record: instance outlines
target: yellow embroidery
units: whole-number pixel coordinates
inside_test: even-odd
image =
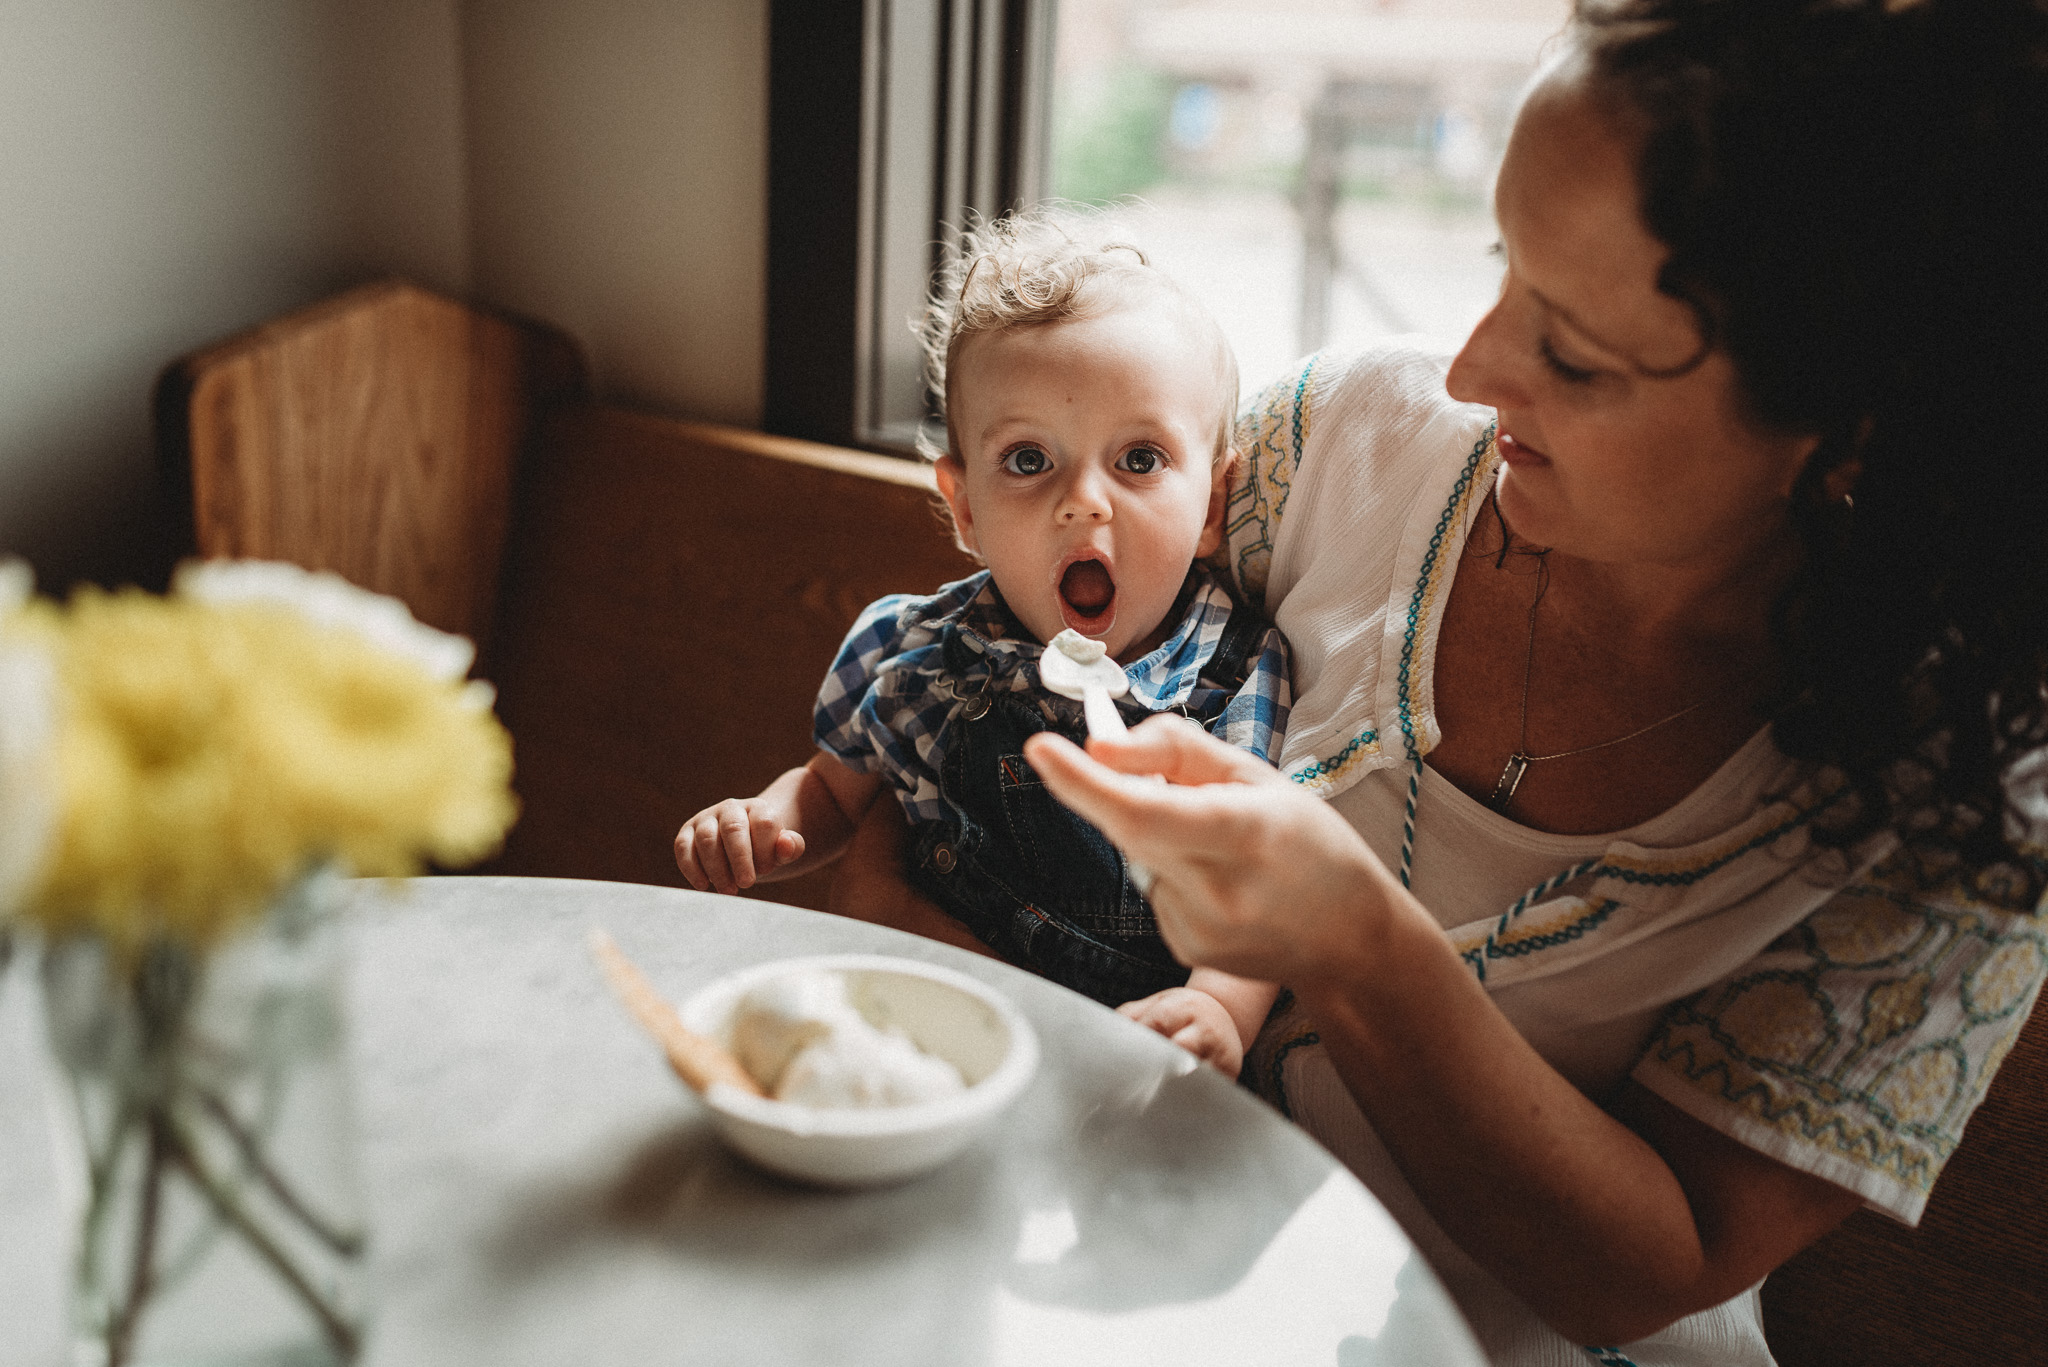
[[[1281,517],[1309,435],[1311,407],[1310,394],[1322,357],[1311,356],[1298,372],[1273,383],[1251,400],[1238,417],[1233,440],[1242,462],[1226,505],[1225,520],[1226,543],[1234,550],[1234,562],[1228,566],[1238,584],[1253,602],[1263,604],[1272,553],[1272,538]]]
[[[2048,961],[2041,942],[2030,937],[2006,943],[1964,977],[1962,985],[1964,1008],[1973,1016],[1980,1018],[1997,1017],[2013,1010],[2048,972]]]
[[[1766,979],[1741,990],[1719,1016],[1719,1024],[1743,1054],[1756,1059],[1792,1065],[1806,1064],[1828,1048],[1836,1036],[1827,1003],[1807,982]]]
[[[1873,966],[1911,953],[1933,929],[1926,917],[1908,905],[1901,905],[1874,890],[1854,889],[1843,892],[1814,914],[1807,923],[1823,956],[1840,965]]]
[[[1930,976],[1923,970],[1906,978],[1882,982],[1872,988],[1866,998],[1864,1023],[1858,1037],[1863,1048],[1871,1048],[1918,1026],[1926,1018]]]
[[[1886,859],[1769,948],[1744,975],[1673,1006],[1653,1038],[1643,1066],[1669,1072],[1748,1116],[1819,1150],[1896,1181],[1913,1193],[1929,1190],[2018,1032],[2048,968],[2048,942],[2034,918],[1990,905],[1960,876],[1931,892],[1920,888],[1905,854]]]
[[[1423,566],[1423,592],[1411,604],[1409,615],[1410,629],[1422,634],[1432,618],[1434,602],[1450,577],[1440,572],[1441,560],[1450,554],[1452,540],[1463,545],[1462,531],[1456,538],[1447,537],[1442,544],[1433,548],[1432,556]],[[1484,454],[1472,478],[1464,482],[1449,512],[1447,525],[1464,528],[1475,498],[1491,489],[1500,461],[1496,436],[1490,431]]]
[[[1295,782],[1317,792],[1333,787],[1346,772],[1381,752],[1376,729],[1369,722],[1365,729],[1334,756],[1326,761],[1308,758],[1289,771],[1289,777]]]
[[[1909,1056],[1885,1072],[1875,1089],[1876,1100],[1900,1123],[1907,1125],[1932,1126],[1938,1123],[1956,1099],[1965,1077],[1965,1066],[1962,1060],[1948,1048],[1934,1047]]]

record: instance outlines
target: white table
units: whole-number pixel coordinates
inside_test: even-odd
[[[1483,1361],[1442,1289],[1377,1202],[1325,1152],[1269,1109],[1152,1033],[1036,977],[917,937],[775,904],[642,886],[570,881],[454,878],[352,888],[358,947],[350,1003],[376,1314],[365,1359],[379,1367],[653,1364],[987,1365],[1292,1364],[1477,1366]],[[849,950],[944,962],[1008,992],[1038,1030],[1045,1055],[1039,1076],[998,1130],[938,1173],[892,1189],[847,1194],[814,1190],[761,1175],[721,1148],[703,1110],[609,997],[583,945],[590,926],[605,926],[666,994],[679,998],[726,971],[776,956]],[[49,1361],[60,1320],[54,1208],[37,1181],[49,1166],[39,1104],[24,1104],[33,1070],[33,987],[19,968],[0,994],[0,1248],[0,1363]]]

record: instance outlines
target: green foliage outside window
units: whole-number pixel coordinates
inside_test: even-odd
[[[1109,72],[1059,102],[1056,108],[1051,171],[1052,193],[1058,198],[1101,204],[1149,190],[1167,177],[1165,143],[1175,84],[1160,72],[1126,65]]]

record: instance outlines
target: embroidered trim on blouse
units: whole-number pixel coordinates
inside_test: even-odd
[[[1233,570],[1236,582],[1255,604],[1263,604],[1273,548],[1271,534],[1277,526],[1291,490],[1293,476],[1302,459],[1310,424],[1309,392],[1325,361],[1325,352],[1309,357],[1295,377],[1274,383],[1254,399],[1236,424],[1236,440],[1244,465],[1242,482],[1231,492],[1225,515],[1226,545],[1244,526],[1256,527],[1257,539],[1242,546]]]

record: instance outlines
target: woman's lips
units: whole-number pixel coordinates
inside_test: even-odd
[[[1504,463],[1513,468],[1532,468],[1546,466],[1551,462],[1545,454],[1521,442],[1504,430],[1497,434],[1497,447]]]

